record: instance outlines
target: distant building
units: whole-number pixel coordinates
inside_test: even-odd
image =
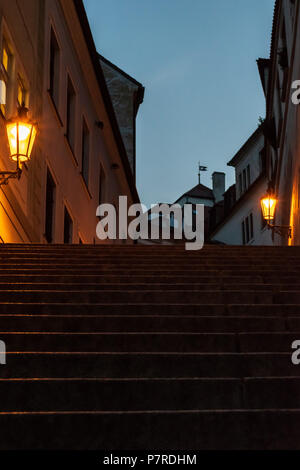
[[[224,195],[225,191],[225,173],[219,172],[214,172],[212,175],[213,188],[212,189],[200,183],[200,176],[199,179],[199,183],[194,187],[189,190],[176,200],[175,203],[183,206],[186,204],[204,204],[205,224],[205,235],[207,239],[209,232],[210,216],[210,212],[213,207],[217,204],[223,204]]]

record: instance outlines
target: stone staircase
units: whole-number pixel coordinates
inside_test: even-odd
[[[207,246],[199,252],[186,252],[182,246],[126,246],[0,245],[0,339],[6,342],[8,364],[0,366],[0,449],[56,449],[137,450],[300,449],[300,366],[291,364],[292,342],[300,338],[300,247],[241,247]]]

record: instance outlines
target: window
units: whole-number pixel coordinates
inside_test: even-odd
[[[247,188],[250,186],[251,182],[251,178],[250,165],[248,165],[247,168]]]
[[[246,169],[244,169],[243,172],[243,192],[245,192],[247,188],[247,182]]]
[[[60,67],[60,52],[58,44],[54,33],[51,28],[50,51],[50,87],[49,91],[54,103],[56,107],[58,107],[59,97],[59,87],[60,79],[59,81]]]
[[[83,120],[82,131],[82,171],[81,169],[82,176],[87,186],[88,186],[89,182],[89,132],[85,120]]]
[[[3,116],[7,116],[7,110],[9,98],[9,94],[11,89],[12,75],[12,67],[13,57],[5,39],[4,38],[2,44],[1,67],[1,92],[0,109]]]
[[[23,104],[25,107],[26,103],[27,94],[22,80],[19,75],[18,79],[18,83],[17,98],[17,103],[18,107],[22,106]]]
[[[103,169],[101,165],[100,167],[99,184],[99,205],[105,202],[105,174]]]
[[[265,174],[266,170],[266,156],[265,149],[262,149],[259,153],[259,160],[260,170],[260,174]]]
[[[45,221],[45,236],[48,243],[51,243],[53,239],[53,226],[54,220],[55,194],[55,190],[56,186],[49,170],[47,170],[46,194],[46,198]]]
[[[242,222],[242,234],[243,244],[245,245],[249,243],[254,237],[254,230],[253,215],[251,212]]]
[[[64,213],[64,243],[66,244],[70,244],[72,243],[73,233],[73,222],[71,217],[66,207],[65,206]]]
[[[243,220],[242,225],[242,231],[243,245],[247,244],[246,243],[245,228],[245,223]]]
[[[71,81],[69,77],[68,76],[67,89],[67,121],[66,136],[70,145],[71,148],[74,152],[75,136],[75,109],[76,95]]]
[[[242,179],[242,174],[240,173],[238,177],[239,184],[239,188],[240,196],[243,192],[243,188]]]

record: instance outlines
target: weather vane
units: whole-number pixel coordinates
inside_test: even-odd
[[[207,167],[206,166],[202,166],[199,161],[198,163],[198,175],[199,183],[200,185],[201,172],[205,172],[207,171]]]

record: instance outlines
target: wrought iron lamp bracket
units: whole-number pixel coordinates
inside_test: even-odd
[[[272,232],[273,232],[280,235],[281,236],[288,236],[288,238],[292,238],[292,227],[288,225],[274,225],[269,222],[267,222],[267,224],[268,228],[272,230]]]

